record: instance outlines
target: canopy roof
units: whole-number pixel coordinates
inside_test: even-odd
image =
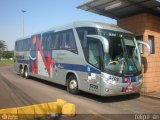
[[[101,15],[113,18],[114,19],[119,19],[131,16],[142,13],[149,13],[153,15],[160,16],[160,0],[92,0],[82,5],[78,6],[79,9],[84,9],[82,10],[88,11]]]

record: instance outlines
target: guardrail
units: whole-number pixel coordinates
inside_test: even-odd
[[[76,108],[74,104],[68,103],[64,100],[60,99],[57,99],[57,101],[48,103],[37,104],[28,106],[19,107],[15,108],[1,109],[0,110],[0,120],[38,120],[44,119],[45,120],[49,119],[59,118],[63,115],[68,116],[75,116],[76,114]]]

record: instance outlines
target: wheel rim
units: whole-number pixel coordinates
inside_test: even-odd
[[[69,85],[70,87],[70,89],[76,89],[77,88],[77,84],[76,80],[71,80]]]
[[[23,69],[21,67],[20,73],[23,74]]]
[[[28,75],[28,72],[26,68],[25,73],[25,77],[29,76]]]

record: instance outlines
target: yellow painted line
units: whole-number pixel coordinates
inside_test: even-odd
[[[110,117],[104,116],[94,111],[90,111],[88,112],[95,116],[102,118],[105,120],[112,120]]]

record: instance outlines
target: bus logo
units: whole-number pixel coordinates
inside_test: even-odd
[[[91,69],[88,65],[87,67],[87,71],[90,72],[91,70]]]
[[[133,71],[132,65],[129,65],[129,70],[130,72]]]

